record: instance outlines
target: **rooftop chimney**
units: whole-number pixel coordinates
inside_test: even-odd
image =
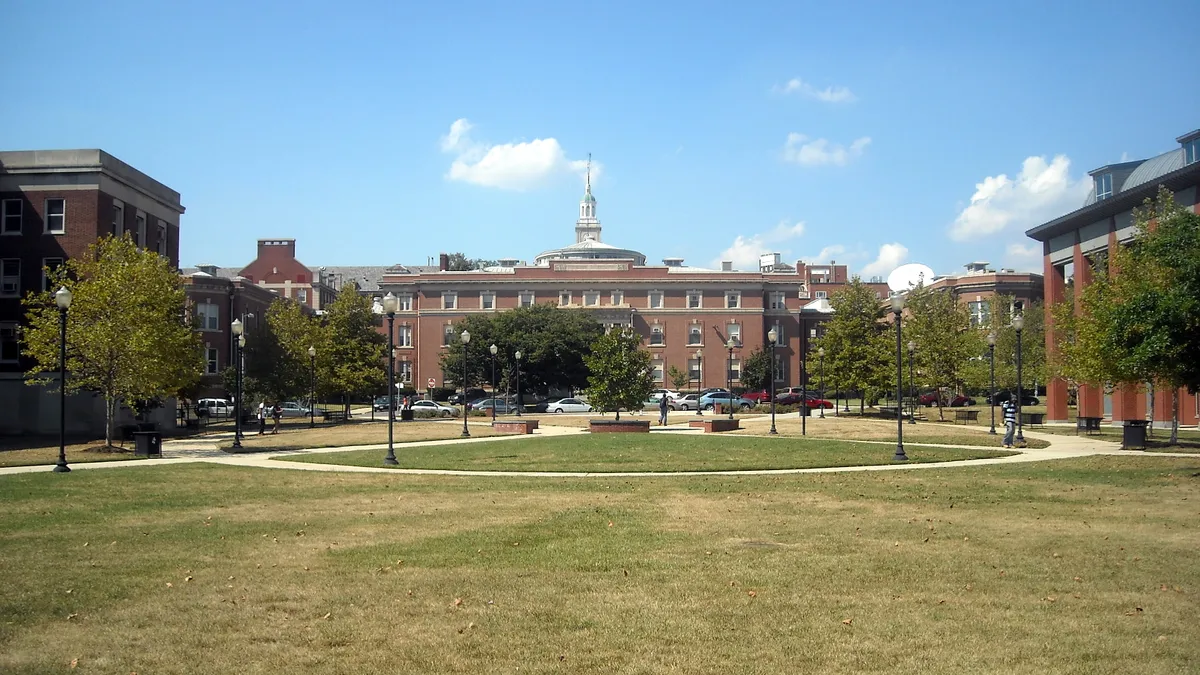
[[[439,271],[448,271],[449,267],[449,255],[445,253],[439,253]]]
[[[721,271],[725,272],[729,272],[733,271],[733,265],[732,261],[722,261],[721,266]]]
[[[674,257],[670,257],[668,258],[663,258],[662,261],[665,266],[670,267],[683,267],[684,258]]]

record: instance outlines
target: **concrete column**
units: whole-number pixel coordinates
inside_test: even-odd
[[[1054,350],[1054,332],[1051,308],[1056,303],[1060,302],[1064,299],[1065,287],[1064,268],[1053,264],[1050,258],[1048,244],[1044,244],[1044,316],[1046,350],[1048,357]],[[1061,378],[1052,377],[1047,384],[1047,421],[1067,422],[1067,382]]]
[[[1075,294],[1074,301],[1076,314],[1080,314],[1082,310],[1082,291],[1092,283],[1093,272],[1090,261],[1083,253],[1080,244],[1076,243],[1073,250],[1074,284]],[[1103,391],[1101,387],[1093,384],[1084,384],[1079,387],[1077,394],[1077,415],[1083,417],[1103,417]]]

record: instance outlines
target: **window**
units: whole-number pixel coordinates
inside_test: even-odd
[[[118,200],[114,200],[113,205],[113,234],[119,238],[124,232],[124,204]]]
[[[688,346],[697,346],[702,344],[702,327],[698,325],[693,325],[689,327],[688,336]]]
[[[624,297],[622,291],[612,291],[610,300],[612,305],[624,305]]]
[[[822,299],[827,298],[827,291],[823,290],[816,290],[815,293],[815,299]]]
[[[218,374],[219,370],[218,363],[218,349],[209,347],[205,349],[206,355],[206,374],[211,375]]]
[[[412,363],[409,361],[402,361],[398,364],[399,366],[398,373],[397,373],[399,381],[407,383],[412,381]]]
[[[774,378],[776,382],[781,382],[786,381],[786,367],[787,359],[783,358],[776,358],[774,361]]]
[[[777,334],[776,341],[777,339],[777,345],[786,345],[787,341],[785,331],[782,323],[777,321],[773,327]]]
[[[42,262],[42,285],[43,291],[51,291],[50,283],[51,273],[63,264],[63,258],[44,258]]]
[[[205,303],[196,305],[196,314],[199,319],[200,330],[213,331],[219,330],[219,307],[207,300]]]
[[[730,291],[725,293],[725,302],[726,308],[730,309],[739,308],[740,306],[740,292],[736,291]]]
[[[778,310],[786,309],[786,304],[785,300],[786,294],[782,292],[771,292],[769,295],[769,309]]]
[[[145,214],[138,212],[136,215],[136,243],[138,247],[145,248],[146,232],[146,218]]]
[[[648,307],[651,309],[661,309],[663,306],[663,293],[658,291],[651,291],[648,295]]]
[[[697,309],[702,307],[702,301],[703,299],[702,292],[698,291],[690,291],[687,295],[687,307],[690,309]]]
[[[480,309],[489,310],[495,309],[495,294],[491,292],[480,292]]]
[[[443,332],[443,339],[442,346],[448,346],[453,344],[454,337],[454,329],[452,325],[445,325]]]
[[[664,332],[662,327],[656,325],[651,328],[650,343],[652,345],[660,346],[665,344]]]
[[[412,326],[403,325],[398,328],[396,339],[396,346],[401,347],[412,347]]]
[[[599,306],[600,302],[600,294],[597,292],[585,292],[583,295],[584,301],[584,305],[591,307]]]
[[[307,289],[301,288],[296,290],[296,299],[301,303],[307,303]]]
[[[970,322],[972,326],[986,326],[990,324],[990,302],[986,300],[980,300],[968,303],[968,309],[970,316]]]
[[[664,382],[664,365],[662,359],[655,359],[651,361],[652,379],[656,382]]]
[[[14,363],[19,361],[19,353],[18,330],[16,323],[0,324],[0,362],[7,363]]]
[[[559,306],[567,306],[571,304],[572,300],[572,294],[568,291],[560,292],[559,301]]]
[[[457,292],[443,292],[441,296],[442,298],[442,309],[457,309]]]
[[[740,369],[741,367],[739,359],[732,359],[729,363],[729,378],[734,381],[740,381]]]
[[[19,297],[20,293],[20,277],[21,259],[0,259],[0,297]]]
[[[689,380],[698,381],[700,380],[700,360],[696,358],[690,358],[688,361],[688,372]]]
[[[1096,195],[1097,201],[1111,197],[1113,193],[1112,186],[1112,175],[1107,173],[1094,177]]]
[[[61,234],[65,233],[65,199],[59,198],[45,199],[44,233]]]
[[[158,234],[156,251],[163,256],[168,256],[168,251],[167,242],[168,230],[166,221],[160,220],[158,224]]]
[[[5,234],[21,234],[22,222],[23,202],[19,199],[5,199],[0,204],[0,212],[2,212],[2,226],[0,226],[0,233]]]
[[[519,306],[525,308],[532,307],[534,303],[534,294],[531,292],[521,292],[519,295]]]
[[[735,346],[741,346],[742,340],[740,330],[740,324],[735,323],[727,324],[727,340],[731,338],[734,340]]]
[[[1189,165],[1198,161],[1200,161],[1200,138],[1197,138],[1190,141],[1184,145],[1185,165]]]
[[[413,298],[412,294],[405,293],[398,296],[398,307],[399,311],[412,311],[412,306]]]

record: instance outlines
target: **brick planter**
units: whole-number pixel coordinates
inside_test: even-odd
[[[532,434],[534,430],[538,428],[539,420],[498,420],[492,423],[493,430],[501,433],[520,434]]]
[[[650,421],[628,420],[590,420],[590,426],[589,428],[591,433],[648,433],[650,428]]]
[[[689,426],[695,428],[703,428],[705,433],[722,432],[736,430],[740,429],[740,420],[736,419],[731,420],[727,418],[716,418],[712,419],[694,420],[689,421]]]

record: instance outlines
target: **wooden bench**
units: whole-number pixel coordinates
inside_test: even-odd
[[[1024,426],[1044,426],[1045,413],[1020,413],[1021,424]]]
[[[955,410],[955,423],[962,422],[978,422],[978,418],[979,410]]]
[[[879,406],[877,409],[882,416],[890,418],[896,418],[899,409],[895,406]],[[906,416],[907,414],[904,410],[898,413],[902,416]]]
[[[710,419],[698,419],[689,421],[689,426],[695,428],[701,428],[707,433],[722,432],[736,430],[740,429],[740,420],[736,419],[720,418],[712,418]]]
[[[501,433],[520,434],[531,434],[538,428],[539,420],[519,420],[512,419],[508,420],[498,420],[492,423],[493,430]]]
[[[1077,417],[1077,435],[1082,430],[1085,434],[1098,433],[1101,431],[1101,423],[1103,418],[1099,417]]]
[[[345,422],[347,419],[347,413],[343,410],[325,410],[321,416],[325,422]]]

